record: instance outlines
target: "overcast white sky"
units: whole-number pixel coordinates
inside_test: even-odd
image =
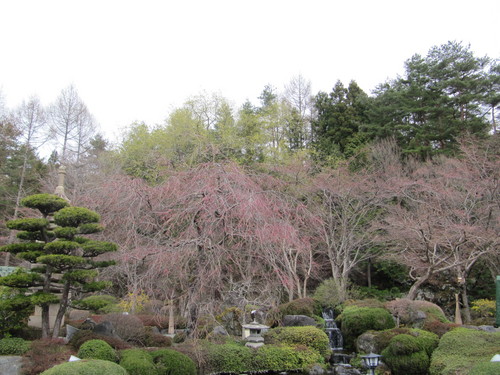
[[[416,53],[425,55],[430,47],[455,40],[469,44],[476,54],[500,58],[500,0],[424,0],[418,1],[390,0],[310,0],[306,1],[282,0],[136,0],[0,0],[0,88],[7,105],[12,108],[31,95],[38,95],[44,104],[52,103],[63,88],[73,83],[108,137],[119,135],[119,130],[137,120],[152,125],[163,122],[172,108],[181,105],[187,97],[203,91],[220,93],[238,106],[248,98],[255,103],[264,86],[269,83],[281,90],[292,77],[299,74],[312,82],[313,93],[330,90],[338,79],[347,84],[353,78],[368,93],[378,84],[403,72],[404,61]]]

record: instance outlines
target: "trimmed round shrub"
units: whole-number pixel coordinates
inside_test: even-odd
[[[72,302],[72,305],[80,309],[89,310],[97,314],[110,305],[116,304],[117,300],[114,296],[108,295],[92,295],[81,300]]]
[[[291,346],[285,346],[265,345],[257,349],[254,359],[254,365],[256,370],[277,371],[297,370],[301,369],[301,361],[296,351]]]
[[[305,346],[315,350],[324,357],[326,357],[330,355],[329,339],[325,332],[317,328],[310,326],[300,326],[298,327],[278,327],[270,330],[264,334],[265,342],[269,344],[282,344],[290,346]]]
[[[93,375],[97,374],[116,375],[128,375],[125,369],[117,364],[109,361],[92,359],[83,360],[63,363],[41,373],[41,375]]]
[[[500,362],[481,362],[474,366],[469,373],[469,375],[496,375],[500,374]]]
[[[428,374],[429,362],[430,364],[429,358],[424,351],[419,351],[406,355],[391,355],[384,351],[382,353],[383,357],[384,355],[383,362],[388,366],[391,371],[391,375],[424,375]]]
[[[24,231],[29,231],[31,232],[41,230],[48,227],[49,223],[48,219],[38,218],[23,218],[7,221],[6,226],[10,229]]]
[[[218,344],[207,344],[208,367],[211,372],[226,372],[241,373],[250,371],[252,368],[252,362],[253,354],[251,349],[243,345],[232,342],[234,343]]]
[[[156,365],[158,375],[196,375],[197,371],[196,366],[192,359],[185,355],[181,353],[174,350],[166,349],[161,349],[150,353],[153,360]]]
[[[54,214],[54,220],[57,225],[64,227],[77,227],[82,224],[92,223],[96,223],[100,221],[100,215],[93,211],[83,207],[66,207],[61,209]]]
[[[69,205],[67,201],[60,197],[56,195],[50,194],[45,194],[37,194],[31,195],[26,197],[21,200],[21,204],[26,207],[37,209],[45,216],[57,211]]]
[[[341,324],[341,329],[344,339],[344,347],[347,349],[353,349],[356,338],[363,333],[369,330],[384,330],[394,328],[395,324],[391,314],[386,310],[382,308],[374,308],[351,306],[347,306],[339,317]]]
[[[0,355],[21,355],[27,352],[30,348],[30,342],[26,341],[21,338],[4,338],[0,340]]]
[[[117,353],[109,344],[102,340],[94,339],[96,340],[89,340],[82,344],[78,352],[77,357],[84,359],[99,359],[117,362]]]
[[[490,361],[491,357],[500,351],[500,332],[493,332],[493,333],[463,328],[456,328],[443,335],[436,350],[434,350],[429,371],[431,375],[453,375],[457,373],[464,374],[468,374],[473,367],[479,363]]]
[[[407,334],[400,334],[392,338],[387,348],[382,351],[383,359],[384,363],[391,369],[391,374],[396,375],[423,375],[427,374],[430,363],[430,359],[428,354],[423,348],[418,338]]]
[[[128,373],[128,375],[157,375],[158,373],[155,365],[153,359],[149,353],[143,350],[139,349],[127,349],[120,352],[121,359],[119,363]]]

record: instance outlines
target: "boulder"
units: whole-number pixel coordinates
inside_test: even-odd
[[[104,321],[96,325],[92,331],[97,334],[114,337],[116,336],[115,331],[113,325],[110,321]]]
[[[316,326],[316,322],[313,318],[303,315],[285,315],[283,318],[282,325],[287,327],[296,326]]]
[[[226,329],[221,325],[214,327],[213,331],[212,332],[214,335],[229,336],[229,335]]]
[[[377,352],[375,339],[376,339],[377,334],[372,331],[367,331],[359,336],[356,341],[356,346],[358,354],[359,353],[373,353]]]
[[[314,365],[308,370],[308,374],[311,375],[324,375],[326,372],[324,368],[317,364],[315,365]]]
[[[333,373],[337,375],[361,375],[361,372],[357,369],[350,366],[342,365],[338,365],[333,368]]]

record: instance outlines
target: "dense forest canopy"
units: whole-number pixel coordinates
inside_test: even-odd
[[[454,292],[460,292],[466,305],[471,288],[500,273],[499,242],[499,143],[497,129],[500,83],[498,60],[476,56],[466,44],[452,42],[431,48],[426,56],[415,55],[406,61],[404,74],[380,84],[372,94],[365,93],[354,80],[348,83],[336,82],[330,92],[311,93],[311,83],[302,76],[293,77],[281,93],[270,84],[262,88],[257,106],[248,101],[237,109],[222,95],[205,93],[189,97],[181,107],[174,109],[164,123],[152,127],[142,123],[131,124],[114,147],[98,131],[96,122],[73,85],[63,90],[53,105],[45,108],[35,96],[11,111],[0,103],[0,210],[3,220],[29,215],[19,204],[21,198],[33,192],[54,192],[57,165],[67,165],[66,192],[72,203],[98,211],[107,230],[101,236],[118,244],[117,265],[106,270],[106,277],[116,282],[111,294],[146,293],[152,299],[175,301],[178,311],[195,322],[200,313],[215,313],[221,306],[254,304],[266,306],[311,295],[320,283],[332,277],[338,302],[361,293],[363,285],[398,290],[416,299],[422,289],[443,282],[446,292],[439,302],[446,305]],[[39,151],[48,145],[54,150],[47,161],[41,158]],[[3,244],[16,240],[2,227]],[[16,261],[6,256],[5,263]]]

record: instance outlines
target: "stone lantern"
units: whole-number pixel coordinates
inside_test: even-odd
[[[261,335],[269,329],[269,326],[261,324],[254,320],[254,321],[248,324],[242,325],[242,338],[248,342],[244,345],[252,348],[257,348],[264,345],[264,339]]]

